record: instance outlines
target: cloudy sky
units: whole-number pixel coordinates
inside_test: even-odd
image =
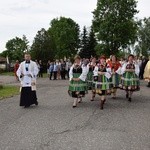
[[[5,49],[5,45],[8,40],[17,36],[21,38],[23,34],[26,35],[30,42],[30,44],[32,43],[33,39],[39,29],[43,28],[48,29],[50,21],[54,18],[57,17],[62,16],[69,17],[73,19],[79,24],[81,28],[85,25],[87,26],[87,27],[91,25],[92,15],[92,11],[96,8],[96,4],[97,0],[3,0],[5,1],[0,1],[0,51],[1,53]],[[150,15],[150,0],[138,0],[138,10],[140,10],[140,12],[137,16],[138,18],[149,17]]]

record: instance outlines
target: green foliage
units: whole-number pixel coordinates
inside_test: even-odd
[[[95,48],[96,52],[96,56],[100,56],[103,55],[107,56],[108,59],[110,56],[109,54],[108,56],[108,53],[106,45],[98,44],[97,44]],[[127,54],[128,55],[131,53],[128,54],[122,50],[119,50],[115,55],[119,58],[125,58]]]
[[[119,53],[118,52],[119,49],[124,48],[131,44],[135,42],[137,29],[137,25],[133,18],[134,16],[138,11],[136,10],[136,6],[137,2],[134,0],[98,0],[97,4],[97,8],[94,10],[93,15],[94,13],[93,24],[94,30],[97,36],[99,43],[100,47],[99,51],[102,51],[108,55]],[[98,52],[96,53],[100,53],[102,52]]]
[[[3,89],[3,85],[0,84],[0,90]]]
[[[53,19],[50,24],[50,27],[48,31],[50,36],[52,36],[53,39],[56,46],[55,53],[55,57],[58,58],[69,57],[73,56],[77,53],[79,46],[79,31],[79,26],[76,22],[69,18],[61,17],[59,18]]]
[[[90,56],[96,56],[96,51],[95,50],[97,43],[95,36],[95,34],[93,30],[93,28],[92,26],[89,34],[89,42],[88,47],[90,52]]]
[[[7,50],[2,53],[2,56],[6,57],[7,56],[8,56],[10,60],[17,60],[21,61],[23,58],[23,56],[24,52],[28,50],[28,41],[24,35],[22,39],[18,37],[16,37],[10,40],[6,43],[6,48]]]
[[[1,54],[0,52],[0,56],[1,56],[6,58],[8,55],[9,51],[8,50],[4,50]]]
[[[138,56],[143,55],[143,56],[147,56],[150,54],[148,53],[150,50],[150,17],[148,18],[144,18],[143,20],[139,20],[138,25],[139,28],[138,33],[138,38],[137,42],[139,43],[135,46],[135,51]]]
[[[25,50],[25,52],[28,52],[30,48],[29,46],[29,42],[26,36],[24,34],[22,38],[23,42],[23,47]]]
[[[37,34],[34,39],[33,43],[31,47],[31,54],[33,59],[42,60],[46,61],[50,59],[51,60],[54,58],[54,54],[55,46],[52,38],[44,28],[41,29],[41,30],[37,32]]]
[[[97,57],[98,56],[105,55],[107,56],[107,52],[108,54],[106,45],[101,44],[97,44],[95,48],[96,52]]]
[[[14,76],[14,72],[4,72],[4,70],[1,74],[1,75],[6,76]]]
[[[90,33],[88,33],[86,28],[84,25],[83,32],[81,35],[80,51],[79,55],[82,57],[80,58],[91,58],[91,56],[96,56],[96,53],[95,48],[97,44],[95,37],[95,35],[92,28],[90,29]]]
[[[83,32],[81,35],[80,51],[79,55],[80,55],[81,58],[90,58],[91,56],[89,50],[89,46],[88,48],[89,44],[89,39],[87,30],[85,26],[84,25]]]

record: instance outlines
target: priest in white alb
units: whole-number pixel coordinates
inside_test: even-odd
[[[38,74],[38,70],[39,72],[37,65],[34,61],[31,60],[31,58],[30,54],[26,54],[24,55],[25,61],[22,62],[19,67],[17,71],[17,75],[21,83],[21,87],[20,92],[21,92],[20,97],[20,106],[24,106],[25,108],[29,107],[33,104],[38,105],[38,103],[36,93],[36,78]]]

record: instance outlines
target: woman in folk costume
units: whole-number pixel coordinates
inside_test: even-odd
[[[38,105],[36,93],[36,78],[38,74],[38,68],[36,63],[32,61],[31,62],[31,58],[30,54],[25,54],[25,61],[22,62],[19,67],[17,71],[17,75],[19,79],[21,82],[21,89],[20,102],[20,106],[24,106],[25,108],[28,107],[33,104]]]
[[[130,101],[131,103],[131,99],[132,97],[133,91],[137,91],[140,90],[139,84],[140,86],[138,75],[139,77],[139,65],[135,63],[134,62],[134,55],[130,54],[128,57],[128,62],[123,65],[121,69],[122,76],[121,79],[121,89],[125,90],[126,92],[126,99],[127,97],[129,102]]]
[[[95,68],[96,64],[96,58],[92,58],[91,62],[88,64],[88,69],[89,71],[87,77],[88,86],[88,90],[92,90],[92,96],[91,101],[94,101],[95,96],[96,92],[95,94],[95,89],[92,87],[94,86],[93,81],[93,74],[94,76],[93,72]]]
[[[69,88],[68,92],[70,96],[74,98],[73,107],[73,108],[77,107],[77,103],[80,103],[82,101],[82,97],[84,97],[86,92],[87,92],[87,85],[86,81],[88,70],[87,66],[83,64],[81,64],[81,61],[80,56],[76,56],[75,58],[75,62],[70,69],[69,74],[70,81]]]
[[[144,72],[144,78],[147,82],[148,80],[148,84],[147,87],[150,87],[150,58],[149,56],[149,60],[146,65]]]
[[[97,94],[101,96],[101,101],[100,108],[103,109],[103,106],[105,102],[106,98],[107,92],[110,91],[110,83],[109,81],[111,77],[111,69],[109,68],[107,68],[106,60],[105,56],[101,56],[100,59],[100,63],[95,67],[94,72],[94,81],[96,94]]]
[[[111,69],[112,77],[112,86],[113,84],[112,90],[112,94],[113,94],[112,98],[115,99],[116,97],[117,88],[119,88],[120,81],[121,69],[121,65],[117,59],[118,58],[114,55],[112,55],[110,59],[110,61],[108,61],[108,65]]]

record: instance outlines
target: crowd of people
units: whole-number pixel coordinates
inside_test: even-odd
[[[74,60],[75,61],[71,68],[69,73],[70,81],[69,88],[68,92],[70,96],[74,98],[73,107],[73,108],[77,107],[77,103],[81,103],[82,99],[89,90],[91,90],[91,101],[95,101],[94,100],[96,94],[100,96],[100,109],[103,109],[105,104],[107,95],[112,95],[112,99],[116,99],[117,95],[117,89],[125,90],[126,94],[126,97],[130,103],[132,99],[133,92],[141,90],[140,89],[140,79],[147,79],[148,83],[148,87],[150,87],[150,59],[149,61],[144,58],[143,61],[141,59],[137,59],[134,55],[130,54],[126,60],[124,59],[119,60],[115,55],[110,56],[109,60],[108,58],[107,60],[105,56],[101,56],[97,61],[96,58],[94,58],[81,60],[80,56],[76,56]]]
[[[47,73],[50,80],[53,80],[51,79],[55,80],[60,79],[65,80],[67,76],[68,79],[69,77],[69,71],[72,65],[71,61],[69,60],[71,59],[69,59],[65,61],[62,59],[60,61],[58,60],[52,61],[54,62],[48,61],[47,66]]]
[[[150,60],[146,59],[145,57],[137,59],[134,55],[130,54],[127,59],[119,59],[114,55],[110,56],[110,58],[106,58],[105,56],[102,56],[97,59],[94,56],[90,59],[81,59],[79,55],[74,58],[74,62],[71,62],[69,58],[67,61],[62,60],[48,61],[47,66],[47,72],[49,80],[55,80],[60,79],[65,80],[67,77],[69,80],[69,84],[68,93],[73,99],[73,108],[77,107],[77,104],[82,102],[82,98],[88,93],[92,94],[91,95],[91,101],[95,101],[94,100],[96,94],[100,96],[100,109],[103,109],[108,95],[112,95],[112,98],[115,99],[117,98],[117,90],[120,89],[126,91],[126,97],[130,103],[132,99],[133,92],[140,90],[140,79],[144,79],[148,81],[148,87],[150,87]],[[36,94],[36,81],[37,77],[43,77],[44,66],[41,60],[39,61],[32,61],[30,54],[25,54],[25,59],[22,63],[16,62],[14,69],[16,78],[21,82],[21,86],[20,91],[21,91],[20,102],[20,106],[28,107],[33,104],[38,105]]]
[[[46,65],[47,71],[47,75],[50,80],[52,80],[63,79],[61,80],[69,79],[69,71],[73,63],[70,60],[70,59],[65,60],[61,59],[60,60],[56,59],[55,61],[51,61],[49,60]],[[144,76],[144,70],[148,61],[150,60],[144,56],[142,57],[137,58],[135,55],[134,60],[139,66],[140,70],[139,74],[139,78],[142,80],[144,79],[143,74]],[[43,60],[35,60],[36,63],[38,67],[39,72],[37,76],[43,78],[43,75],[45,71],[45,66],[43,62],[41,61]],[[18,80],[18,78],[16,74],[17,70],[19,67],[19,62],[17,59],[16,62],[14,66],[14,73],[17,80]],[[120,58],[119,61],[121,65],[127,60],[123,58]],[[84,58],[80,61],[84,62],[85,58]],[[87,59],[85,60],[91,61],[91,59]]]

